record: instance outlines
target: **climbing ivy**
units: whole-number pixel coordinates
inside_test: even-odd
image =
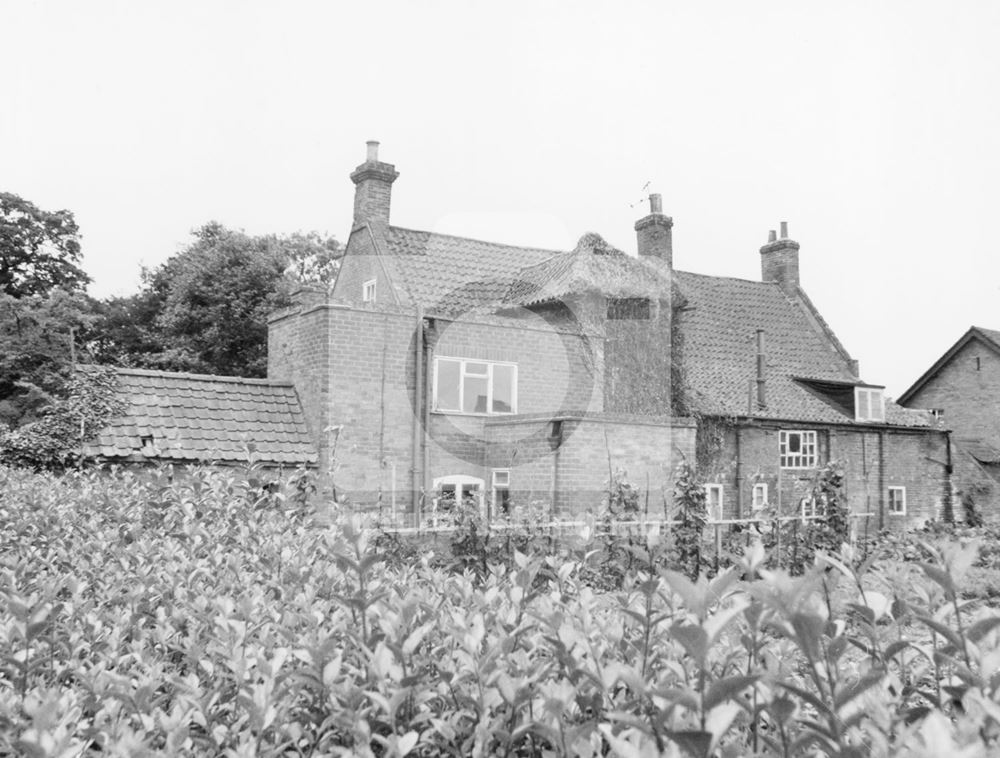
[[[115,370],[107,367],[90,367],[74,372],[66,384],[65,397],[54,402],[42,412],[41,419],[0,434],[0,462],[37,469],[60,470],[75,464],[82,459],[82,443],[93,436],[114,417],[124,414],[127,405],[119,394],[119,386]]]

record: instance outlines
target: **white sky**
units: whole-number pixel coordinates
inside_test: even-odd
[[[347,174],[364,159],[365,139],[381,140],[380,157],[401,171],[393,194],[393,224],[567,250],[584,231],[595,231],[630,253],[636,249],[632,223],[646,212],[644,194],[659,191],[674,222],[675,267],[683,270],[756,279],[766,233],[784,219],[801,246],[801,282],[870,380],[897,396],[972,324],[999,329],[1000,262],[991,226],[1000,201],[1000,2],[769,2],[765,1],[606,3],[431,2],[347,3],[319,2],[28,2],[0,0],[0,187],[48,209],[69,208],[79,221],[93,295],[128,294],[138,289],[139,264],[155,265],[183,247],[192,229],[211,219],[255,233],[319,230],[346,239],[354,191]]]

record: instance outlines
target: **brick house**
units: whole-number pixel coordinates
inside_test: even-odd
[[[571,252],[519,247],[397,227],[390,224],[391,190],[399,172],[378,158],[378,143],[369,143],[367,160],[350,175],[356,187],[353,223],[340,273],[331,293],[301,290],[293,306],[273,314],[269,322],[268,379],[294,384],[323,472],[331,478],[337,497],[395,514],[427,513],[434,498],[478,497],[491,515],[534,502],[560,516],[596,508],[618,469],[640,489],[647,510],[660,513],[669,500],[672,472],[679,459],[696,460],[709,485],[710,506],[718,516],[746,517],[768,504],[787,514],[817,507],[806,497],[813,473],[831,459],[844,464],[848,497],[855,511],[872,514],[872,527],[894,528],[938,516],[950,503],[949,437],[926,413],[903,408],[885,398],[882,386],[861,381],[859,370],[799,284],[799,244],[789,238],[785,224],[760,250],[762,281],[712,277],[673,269],[672,220],[661,211],[659,195],[650,196],[650,212],[635,223],[638,256],[627,255],[588,233]]]
[[[955,485],[964,497],[972,497],[976,504],[994,512],[1000,498],[1000,331],[972,326],[902,394],[898,402],[902,406],[929,410],[942,427],[951,430],[954,436],[956,455]]]

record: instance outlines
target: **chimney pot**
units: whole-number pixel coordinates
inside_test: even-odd
[[[650,209],[651,214],[658,214],[662,213],[662,200],[661,195],[657,193],[654,193],[649,195]]]
[[[367,148],[367,153],[366,162],[378,162],[378,152],[379,142],[377,141],[371,140],[366,142]]]
[[[788,225],[787,221],[780,221],[781,239],[788,239]]]
[[[768,237],[768,243],[775,242],[777,238],[775,230],[769,230]]]

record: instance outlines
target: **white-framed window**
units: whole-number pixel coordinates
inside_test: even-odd
[[[857,421],[885,421],[885,402],[883,388],[855,387],[855,408]]]
[[[432,485],[436,495],[434,501],[435,510],[439,513],[452,511],[458,503],[471,499],[481,508],[485,482],[480,478],[464,475],[449,475],[433,479]]]
[[[800,502],[800,508],[801,516],[803,520],[821,517],[825,514],[825,507],[826,503],[824,497],[818,500],[811,495],[802,498]]]
[[[767,507],[769,503],[768,498],[768,487],[767,483],[754,483],[752,490],[752,511],[758,511]]]
[[[801,469],[814,468],[817,464],[817,431],[797,430],[781,430],[779,434],[780,467],[790,469]]]
[[[906,515],[906,488],[902,486],[890,486],[888,489],[888,512],[892,515]]]
[[[362,301],[368,303],[374,303],[376,300],[376,289],[377,279],[372,279],[364,282],[363,284]]]
[[[510,515],[510,471],[507,469],[496,469],[492,471],[491,503],[493,516],[504,517]]]
[[[436,357],[434,363],[434,410],[467,414],[491,415],[516,413],[517,383],[517,365],[510,363],[501,363],[468,359]]]
[[[723,514],[724,492],[722,484],[713,483],[705,485],[707,513],[710,520],[717,521],[723,519]]]

